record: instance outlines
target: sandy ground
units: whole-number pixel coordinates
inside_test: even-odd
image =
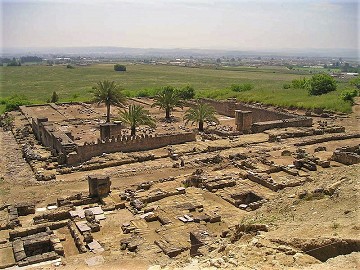
[[[219,228],[208,226],[209,230],[218,233],[224,228],[242,222],[268,224],[269,232],[243,238],[237,242],[228,245],[220,252],[221,240],[214,249],[203,257],[191,258],[187,250],[172,260],[162,253],[153,242],[159,235],[154,232],[158,225],[144,225],[142,233],[144,243],[137,253],[120,251],[119,242],[124,236],[120,229],[121,223],[132,221],[135,217],[127,210],[122,210],[108,216],[96,237],[104,243],[105,251],[101,254],[78,254],[71,240],[64,243],[66,254],[61,266],[56,267],[52,264],[34,267],[37,269],[205,269],[320,269],[360,269],[359,252],[334,257],[323,263],[308,254],[286,255],[272,240],[276,239],[290,242],[295,238],[330,238],[359,239],[360,228],[359,224],[360,218],[359,184],[360,164],[348,166],[333,162],[331,167],[313,172],[305,172],[311,180],[300,186],[286,188],[277,192],[272,191],[248,180],[244,180],[239,187],[248,187],[269,199],[260,209],[249,212],[243,211],[226,202],[214,193],[189,187],[186,195],[171,197],[149,205],[159,205],[171,213],[172,205],[190,201],[201,202],[204,206],[204,211],[217,210],[222,215],[223,220]],[[174,146],[175,153],[185,153],[185,168],[173,168],[174,161],[164,155],[165,149],[154,150],[155,160],[112,167],[90,172],[105,174],[111,176],[113,192],[120,192],[131,185],[173,176],[176,180],[156,187],[164,189],[182,186],[181,182],[197,169],[201,168],[211,176],[220,176],[226,174],[238,175],[242,173],[225,159],[219,164],[200,164],[195,161],[214,154],[226,157],[233,153],[255,154],[266,152],[269,160],[281,165],[290,165],[293,159],[280,155],[283,150],[295,151],[294,142],[303,140],[302,138],[285,140],[280,143],[268,143],[266,134],[240,136],[240,140],[243,144],[227,140],[196,142]],[[22,201],[35,202],[37,207],[43,207],[59,198],[80,192],[87,193],[88,186],[86,178],[89,172],[76,172],[57,176],[56,180],[45,182],[37,182],[31,169],[22,157],[21,150],[11,132],[0,131],[0,205]],[[319,199],[309,200],[302,200],[297,196],[305,190],[310,191],[319,188],[326,188],[335,184],[339,187],[336,196],[325,196]],[[360,105],[358,99],[352,114],[345,118],[337,118],[334,123],[346,126],[346,131],[359,132]],[[327,151],[314,154],[323,160],[329,158],[335,149],[342,146],[360,144],[359,138],[341,141],[333,141],[319,144],[326,147]],[[189,242],[188,231],[192,228],[174,221],[174,227],[168,232],[175,243]],[[200,149],[215,145],[227,147],[223,150],[206,153],[199,152],[188,155],[190,149],[196,147]],[[86,260],[98,256],[99,264],[89,267]],[[308,152],[313,154],[316,144],[302,147]],[[31,219],[24,218],[22,222],[31,224]],[[274,178],[284,176],[274,173]],[[66,230],[59,233],[67,234]],[[1,212],[0,218],[4,218]]]

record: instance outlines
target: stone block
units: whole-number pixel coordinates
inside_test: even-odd
[[[110,179],[108,176],[100,175],[89,175],[88,177],[89,193],[91,197],[100,197],[108,195],[110,193],[110,189],[111,183]]]

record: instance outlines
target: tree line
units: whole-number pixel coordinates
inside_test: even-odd
[[[110,82],[111,81],[100,81],[93,87],[92,92],[94,97],[93,101],[99,104],[104,103],[107,109],[106,117],[106,121],[110,123],[110,111],[112,105],[124,108],[120,111],[118,119],[130,126],[131,134],[132,136],[136,135],[136,128],[140,125],[145,125],[153,128],[156,126],[154,118],[150,116],[150,112],[140,105],[130,105],[126,108],[127,99],[119,86],[114,81]],[[154,102],[151,107],[157,107],[160,109],[165,111],[165,121],[171,121],[171,113],[176,107],[183,108],[184,102],[183,98],[176,89],[170,86],[165,86],[154,97]],[[198,123],[198,131],[204,131],[204,122],[209,121],[219,123],[218,119],[215,116],[216,111],[212,106],[198,101],[196,105],[192,108],[189,108],[184,114],[183,118],[186,124],[189,122]]]

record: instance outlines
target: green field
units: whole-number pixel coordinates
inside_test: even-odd
[[[291,73],[286,68],[241,68],[229,70],[225,68],[221,69],[192,68],[171,66],[151,65],[134,65],[126,64],[127,72],[115,72],[112,65],[98,64],[84,67],[77,66],[73,69],[68,69],[64,66],[42,66],[0,67],[1,81],[1,87],[0,100],[16,94],[25,96],[33,103],[44,103],[50,98],[53,91],[57,92],[61,101],[87,101],[91,99],[90,91],[93,85],[100,80],[114,80],[123,87],[129,96],[136,96],[166,85],[171,85],[175,87],[182,87],[188,84],[195,88],[197,97],[206,97],[222,99],[234,97],[244,101],[254,101],[287,107],[291,106],[305,108],[324,108],[337,111],[346,112],[351,112],[351,105],[339,99],[340,91],[349,85],[345,83],[339,83],[337,91],[321,96],[309,96],[305,89],[283,89],[283,84],[305,76]],[[233,84],[242,84],[250,83],[255,87],[251,90],[244,92],[233,92],[228,88]]]

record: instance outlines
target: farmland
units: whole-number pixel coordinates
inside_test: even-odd
[[[339,99],[339,94],[347,86],[347,82],[338,83],[338,90],[322,96],[309,96],[305,89],[283,89],[283,84],[289,84],[294,79],[298,79],[305,76],[289,72],[286,68],[280,67],[263,68],[217,69],[195,68],[155,65],[135,65],[127,64],[127,72],[114,72],[112,64],[96,64],[91,66],[77,67],[68,70],[65,66],[53,66],[35,65],[16,67],[0,67],[0,73],[2,74],[0,99],[5,99],[16,94],[25,96],[33,103],[44,103],[50,98],[53,91],[57,92],[60,98],[60,102],[71,101],[87,101],[91,99],[90,89],[98,80],[113,80],[123,87],[128,96],[145,96],[153,94],[154,90],[166,85],[171,85],[178,88],[190,85],[195,88],[197,97],[207,97],[219,99],[224,99],[232,97],[245,101],[259,102],[287,107],[314,108],[323,108],[343,112],[351,112],[351,105]],[[232,84],[243,84],[245,83],[253,85],[253,89],[245,92],[234,92],[229,89]],[[0,109],[5,109],[2,104]]]

